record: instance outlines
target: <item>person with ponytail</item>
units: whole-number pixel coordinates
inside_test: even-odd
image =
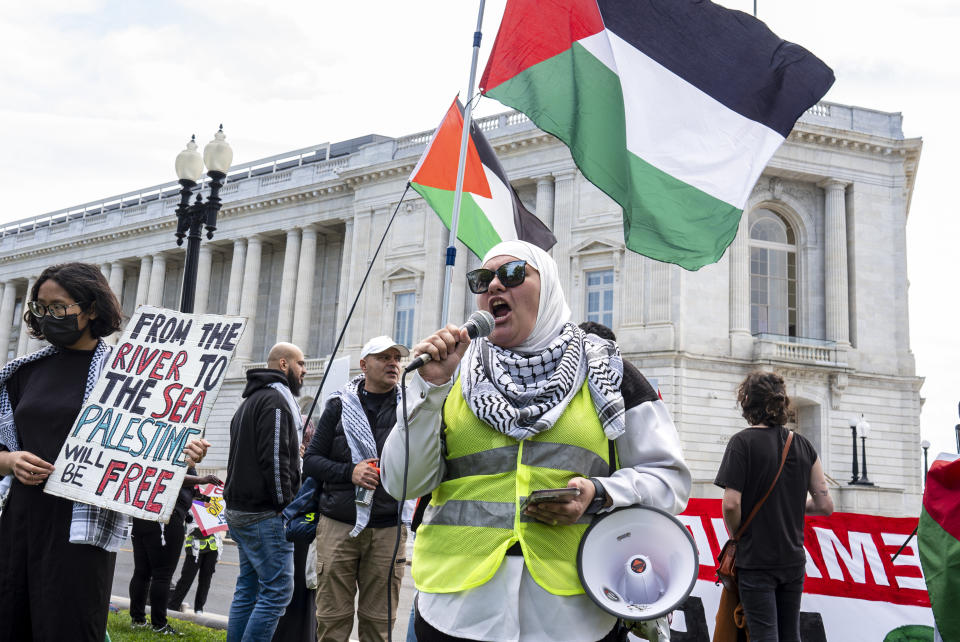
[[[758,371],[749,374],[739,386],[737,400],[749,427],[735,434],[728,443],[714,483],[724,489],[722,505],[724,522],[731,536],[740,528],[741,521],[760,501],[764,502],[737,543],[736,567],[740,601],[743,606],[751,642],[800,642],[799,613],[805,573],[804,515],[831,515],[833,507],[821,462],[813,445],[799,433],[795,433],[781,473],[766,500],[762,499],[776,477],[790,430],[785,426],[793,414],[783,378],[775,373]]]

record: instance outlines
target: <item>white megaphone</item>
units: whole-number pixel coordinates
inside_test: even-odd
[[[697,579],[699,568],[698,552],[691,535],[676,517],[660,509],[643,506],[633,506],[615,510],[595,520],[586,530],[580,544],[577,560],[579,577],[587,595],[606,612],[628,621],[652,620],[672,612],[689,596]]]

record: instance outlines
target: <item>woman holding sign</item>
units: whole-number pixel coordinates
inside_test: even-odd
[[[6,365],[0,372],[0,475],[12,477],[7,503],[0,522],[0,642],[24,640],[86,640],[100,642],[104,639],[116,551],[129,532],[129,519],[116,513],[46,494],[42,490],[72,425],[110,355],[110,347],[101,339],[118,330],[122,320],[120,305],[97,266],[80,263],[68,263],[45,268],[30,291],[24,320],[33,336],[52,344]],[[188,463],[196,463],[204,456],[209,443],[195,439],[185,448]]]

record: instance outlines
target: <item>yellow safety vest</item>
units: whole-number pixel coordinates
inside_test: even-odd
[[[519,507],[532,490],[565,487],[571,478],[610,475],[610,448],[585,382],[552,428],[522,442],[499,432],[475,416],[464,399],[459,378],[448,396],[443,409],[446,446],[446,472],[444,480],[434,491],[415,540],[412,573],[418,590],[435,593],[457,592],[484,584],[494,575],[509,548],[519,541],[527,568],[536,583],[555,595],[583,594],[576,567],[576,555],[581,538],[592,518],[586,514],[574,525],[550,526],[522,514]]]
[[[196,537],[192,535],[188,535],[184,545],[186,549],[195,548],[199,551],[202,551],[208,548],[212,551],[218,550],[216,535],[212,535],[205,538],[203,537]]]

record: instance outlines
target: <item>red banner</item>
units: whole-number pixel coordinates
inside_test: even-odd
[[[805,525],[805,547],[807,554],[807,573],[803,593],[853,598],[898,604],[930,607],[930,603],[920,565],[916,537],[913,537],[894,562],[892,557],[917,526],[917,518],[897,518],[847,513],[835,513],[829,517],[807,517]],[[721,500],[693,498],[679,518],[692,534],[700,555],[699,580],[715,580],[716,556],[728,536],[722,519]]]
[[[836,512],[831,517],[808,517],[805,524],[806,576],[801,607],[800,627],[803,639],[813,641],[883,640],[903,627],[929,629],[933,624],[932,612],[920,566],[917,539],[913,537],[894,562],[893,555],[908,538],[917,524],[917,518],[895,518]],[[673,613],[670,638],[678,642],[710,642],[721,591],[715,584],[716,557],[728,537],[722,518],[720,499],[691,499],[686,511],[678,517],[692,535],[700,557],[699,578],[688,601]]]

